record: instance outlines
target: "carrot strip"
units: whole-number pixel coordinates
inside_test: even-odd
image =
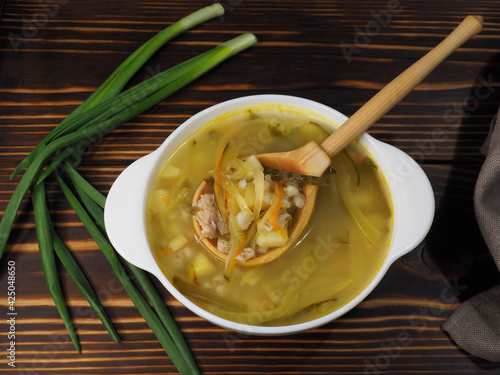
[[[170,248],[166,248],[162,250],[161,253],[163,255],[167,255],[173,252],[174,251]]]
[[[236,264],[236,257],[240,254],[243,249],[245,244],[245,240],[243,238],[238,244],[238,246],[232,257],[227,259],[225,270],[224,274],[227,279],[230,279],[233,270]]]
[[[271,214],[269,218],[270,223],[275,230],[278,231],[283,238],[287,235],[284,228],[278,224],[276,220],[279,212],[281,208],[283,201],[283,188],[281,184],[282,183],[276,183],[277,188],[278,192],[278,202]]]
[[[220,175],[222,172],[220,168],[221,166],[223,154],[224,149],[222,147],[219,151],[215,166],[214,185],[214,191],[216,195],[221,196],[221,188],[222,190],[221,184],[221,180]]]

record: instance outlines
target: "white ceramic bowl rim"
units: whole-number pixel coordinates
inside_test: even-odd
[[[309,322],[285,326],[270,327],[242,324],[221,318],[202,309],[177,291],[160,270],[150,250],[146,226],[146,209],[152,183],[165,159],[174,151],[176,147],[195,131],[217,117],[241,107],[255,106],[261,104],[271,104],[304,109],[340,125],[348,118],[339,112],[320,103],[299,97],[280,95],[255,95],[230,100],[205,109],[189,119],[177,128],[158,149],[136,161],[123,171],[112,186],[108,195],[105,208],[105,220],[106,230],[111,242],[120,255],[129,262],[155,275],[170,293],[193,313],[221,327],[246,334],[263,335],[278,335],[295,333],[321,326],[341,316],[358,304],[375,288],[393,262],[416,247],[424,238],[428,232],[432,223],[435,209],[433,192],[429,181],[423,170],[411,157],[395,147],[381,142],[366,134],[359,138],[359,142],[378,164],[387,183],[393,206],[394,221],[393,232],[387,255],[379,271],[367,287],[354,299],[336,311]]]

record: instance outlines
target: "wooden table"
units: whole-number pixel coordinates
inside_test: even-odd
[[[500,363],[490,363],[470,356],[454,344],[440,327],[461,301],[500,283],[500,277],[475,222],[472,199],[475,182],[483,159],[479,151],[498,107],[500,94],[500,7],[497,1],[337,1],[284,1],[222,0],[227,13],[176,38],[152,58],[133,81],[139,81],[241,33],[252,32],[260,39],[258,44],[220,66],[92,146],[78,170],[104,194],[127,164],[154,150],[183,121],[208,106],[243,95],[270,93],[296,95],[318,101],[350,115],[396,75],[442,40],[468,13],[485,15],[484,31],[453,54],[405,99],[369,131],[375,137],[406,151],[421,164],[434,186],[437,209],[434,225],[424,242],[393,265],[381,283],[365,301],[338,320],[312,331],[285,337],[262,337],[244,336],[221,329],[192,314],[156,283],[186,337],[203,374],[403,374],[500,373]],[[9,182],[11,171],[43,137],[91,93],[130,53],[161,29],[211,1],[151,1],[4,0],[0,28],[0,214],[4,210],[18,179]],[[14,372],[8,365],[7,266],[13,260],[16,268],[16,371],[27,374],[173,374],[178,372],[117,281],[108,264],[53,182],[47,183],[51,213],[57,229],[81,263],[117,327],[123,342],[113,343],[65,271],[59,273],[83,349],[81,356],[75,351],[51,299],[41,269],[30,199],[26,197],[0,265],[0,372]]]

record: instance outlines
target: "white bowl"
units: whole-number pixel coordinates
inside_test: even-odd
[[[133,163],[120,174],[109,191],[105,208],[105,225],[110,241],[121,256],[134,265],[155,275],[165,287],[174,297],[195,314],[221,327],[246,334],[265,335],[278,335],[295,333],[320,326],[341,316],[361,302],[377,285],[393,262],[419,245],[429,231],[435,211],[434,196],[429,180],[418,164],[409,156],[395,147],[376,140],[365,132],[358,140],[378,165],[386,180],[392,201],[394,218],[393,233],[387,255],[379,271],[370,283],[358,296],[336,311],[314,320],[294,325],[273,327],[246,325],[224,319],[206,311],[192,302],[184,296],[172,285],[159,268],[150,249],[146,226],[146,209],[152,184],[165,159],[191,134],[215,118],[239,108],[269,104],[295,107],[339,125],[346,121],[347,117],[335,110],[313,101],[297,97],[277,95],[255,95],[227,101],[204,110],[189,119],[176,129],[157,150]]]

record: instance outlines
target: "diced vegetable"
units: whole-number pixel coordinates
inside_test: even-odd
[[[285,246],[287,242],[288,238],[287,233],[283,234],[281,231],[273,230],[270,231],[262,230],[257,233],[255,238],[256,244],[260,247],[265,248],[269,248]]]
[[[175,179],[181,176],[181,169],[175,166],[170,165],[166,165],[164,169],[162,171],[162,177],[168,179]]]
[[[195,258],[192,265],[196,276],[197,278],[206,276],[206,275],[211,273],[212,271],[213,273],[214,267],[215,267],[210,259],[206,255],[202,253],[198,253],[195,257]]]
[[[174,252],[176,252],[183,248],[188,242],[187,238],[185,236],[181,234],[176,237],[169,242],[169,248]]]

